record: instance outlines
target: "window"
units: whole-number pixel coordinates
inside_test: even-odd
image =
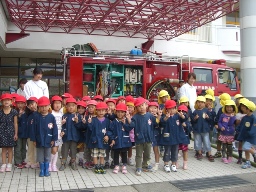
[[[235,12],[233,12],[226,15],[226,24],[235,25],[239,25],[240,24],[239,19],[239,12],[237,11]]]
[[[222,84],[227,84],[228,86],[231,90],[235,90],[237,89],[236,80],[235,72],[234,71],[224,70],[220,70],[218,71],[219,83]]]
[[[210,83],[214,82],[212,80],[212,69],[200,68],[195,68],[193,69],[195,74],[196,74],[196,82],[201,83]]]

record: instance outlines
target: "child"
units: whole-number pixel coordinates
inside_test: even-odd
[[[14,148],[14,163],[16,167],[16,168],[21,169],[25,167],[26,163],[25,164],[26,154],[26,149],[28,134],[27,119],[28,115],[25,112],[26,102],[26,98],[23,96],[18,96],[15,101],[18,112],[19,113],[18,118],[18,139]]]
[[[214,162],[214,158],[211,154],[211,146],[209,137],[210,127],[209,122],[213,121],[212,120],[211,114],[208,109],[205,108],[205,104],[206,100],[204,96],[198,96],[196,101],[195,104],[195,110],[192,114],[191,120],[193,129],[194,137],[195,141],[194,142],[194,147],[197,152],[198,150],[198,155],[197,153],[196,157],[198,160],[202,160],[203,156],[202,155],[202,141],[204,146],[204,147],[208,153],[208,159],[210,162]]]
[[[152,143],[154,153],[155,157],[155,166],[153,167],[154,171],[157,171],[159,166],[159,157],[160,159],[159,149],[158,145],[160,136],[160,129],[158,128],[159,129],[154,129],[154,141]],[[158,103],[154,102],[150,102],[148,106],[148,112],[150,112],[153,116],[157,117],[159,110],[158,112],[159,107]]]
[[[235,127],[234,126],[236,118],[235,113],[237,113],[237,109],[234,101],[232,100],[226,100],[225,103],[224,107],[222,109],[222,113],[219,119],[218,126],[220,130],[220,135],[218,139],[222,142],[222,161],[226,164],[231,163],[232,161],[232,154],[233,152],[232,147],[232,143],[234,140]]]
[[[172,100],[168,100],[165,104],[165,115],[162,116],[160,121],[160,125],[164,128],[159,143],[164,146],[165,150],[163,159],[164,163],[164,170],[167,172],[174,171],[172,172],[177,172],[176,163],[178,159],[178,147],[180,143],[184,144],[188,144],[186,136],[181,124],[186,121],[187,118],[185,116],[182,112],[177,112],[176,103],[176,102]],[[170,159],[172,161],[171,170],[169,164],[169,163]]]
[[[62,127],[61,134],[63,142],[62,147],[62,149],[61,154],[62,152],[61,166],[58,170],[63,171],[66,167],[66,161],[69,153],[71,154],[69,154],[71,158],[70,163],[71,167],[73,170],[77,170],[76,161],[76,155],[77,143],[79,139],[79,130],[77,130],[81,128],[81,119],[80,115],[76,113],[77,108],[76,101],[74,98],[68,98],[66,101],[66,105],[67,113],[63,115],[62,122]]]
[[[99,102],[103,102],[103,97],[101,95],[97,95],[95,96],[94,96],[93,100],[94,100],[99,103]]]
[[[38,166],[38,164],[36,162],[36,148],[34,145],[33,141],[30,140],[32,131],[32,126],[34,122],[34,117],[37,113],[37,105],[38,99],[35,97],[30,97],[27,101],[27,108],[25,109],[25,113],[28,115],[27,120],[28,131],[28,135],[27,146],[28,144],[27,157],[28,161],[25,167],[30,168],[37,168]]]
[[[12,98],[11,94],[6,93],[1,96],[1,103],[3,107],[0,111],[0,146],[2,149],[2,165],[0,169],[0,172],[11,172],[12,168],[13,152],[13,148],[15,145],[15,141],[17,141],[18,137],[18,112],[14,109],[11,108],[12,102]],[[6,158],[8,152],[8,163],[7,165]]]
[[[66,110],[66,100],[69,98],[73,98],[73,96],[72,95],[68,93],[64,93],[62,96],[62,106],[61,111],[64,115],[67,111]]]
[[[181,98],[180,96],[179,105],[185,105],[187,107],[188,111],[186,115],[188,116],[188,120],[190,128],[192,125],[191,124],[191,120],[192,112],[190,108],[189,99],[188,97],[184,96],[182,96]],[[189,132],[189,139],[191,139],[191,132]]]
[[[131,95],[127,95],[129,96],[126,96],[126,104],[128,112],[129,113],[132,118],[135,113],[134,99]],[[134,164],[132,160],[132,150],[135,145],[134,133],[134,129],[132,129],[129,133],[130,138],[132,145],[133,146],[128,149],[128,165],[133,166]]]
[[[79,157],[78,165],[81,166],[83,166],[84,162],[83,158],[84,154],[84,149],[85,133],[85,129],[83,129],[83,125],[84,127],[86,122],[85,118],[86,114],[85,115],[86,111],[86,103],[83,101],[78,101],[77,104],[77,112],[82,116],[80,117],[84,120],[83,121],[81,125],[82,126],[80,130],[78,131],[80,132],[79,135],[79,140],[77,146]]]
[[[85,131],[86,129],[85,136],[84,153],[85,164],[84,164],[83,168],[90,169],[91,169],[95,166],[94,165],[92,161],[91,154],[91,148],[88,147],[89,145],[90,140],[91,136],[91,132],[88,128],[87,123],[84,124]],[[89,100],[87,104],[87,116],[85,117],[85,121],[88,122],[89,117],[96,117],[96,108],[97,102],[94,100]]]
[[[62,123],[62,119],[63,113],[61,112],[62,104],[62,98],[56,95],[52,97],[51,102],[52,114],[55,118],[58,130],[58,139],[54,144],[51,151],[51,158],[49,166],[49,171],[57,172],[58,170],[56,165],[58,158],[58,152],[59,146],[63,145],[62,144],[62,139],[60,135],[62,126],[61,121]]]
[[[185,142],[181,144],[179,144],[179,150],[182,150],[183,156],[183,169],[186,170],[187,170],[188,154],[188,145],[190,142],[189,135],[191,131],[191,124],[189,120],[187,119],[186,121],[181,124],[186,136],[186,140],[184,140]],[[178,112],[180,113],[184,113],[182,114],[187,115],[188,111],[188,110],[187,106],[183,105],[180,105],[178,108]],[[176,166],[178,166],[177,164],[176,162]]]
[[[117,99],[116,104],[123,103],[125,104],[126,102],[126,98],[123,96],[119,96]]]
[[[86,104],[91,100],[90,96],[85,96],[82,98],[82,102],[83,100]]]
[[[154,137],[154,130],[158,125],[157,121],[156,123],[156,118],[151,114],[147,112],[146,103],[145,104],[145,99],[140,97],[136,99],[135,103],[135,107],[136,107],[137,112],[132,118],[130,123],[128,118],[128,122],[131,128],[134,128],[135,137],[136,149],[136,175],[140,177],[143,167],[143,171],[149,172],[153,171],[152,167],[149,163],[150,160],[151,148]],[[161,117],[158,117],[158,123],[160,118]],[[142,158],[143,155],[143,160]]]
[[[127,108],[127,106],[123,103],[119,103],[116,107],[116,112],[117,118],[111,123],[109,131],[110,133],[110,138],[111,142],[110,146],[111,146],[114,152],[114,164],[115,166],[113,170],[113,173],[117,174],[119,171],[119,157],[121,154],[122,164],[123,164],[122,169],[122,173],[125,174],[127,173],[127,167],[126,169],[127,161],[127,152],[128,150],[132,145],[129,135],[129,131],[133,128],[131,128],[126,124],[126,120],[125,116],[128,118],[131,118],[128,112],[126,116]]]
[[[243,141],[244,141],[243,148],[244,152],[245,150],[245,155],[246,161],[242,166],[243,169],[250,168],[251,166],[250,157],[250,153],[252,154],[254,158],[254,162],[255,162],[256,150],[255,152],[256,142],[256,118],[253,114],[256,108],[255,104],[251,101],[246,100],[242,100],[240,101],[241,109],[246,116],[243,117],[239,126],[239,130],[238,140]]]
[[[53,147],[55,142],[58,140],[58,130],[55,118],[50,112],[49,114],[50,104],[50,100],[46,97],[44,96],[38,99],[39,114],[38,112],[36,116],[35,114],[34,121],[36,121],[32,124],[31,135],[31,141],[33,141],[37,149],[37,160],[40,164],[40,170],[39,177],[46,177],[50,176],[49,169],[49,163],[51,159],[51,147]]]
[[[108,118],[104,118],[108,108],[107,104],[103,102],[99,102],[96,106],[96,113],[97,117],[93,118],[90,116],[88,119],[88,127],[91,132],[91,136],[88,145],[89,148],[92,148],[92,152],[93,162],[95,166],[95,173],[103,174],[107,172],[104,168],[104,157],[106,156],[106,152],[105,150],[109,147],[108,140],[109,140],[108,133],[110,124],[110,120]],[[98,161],[98,157],[99,159],[99,164]]]

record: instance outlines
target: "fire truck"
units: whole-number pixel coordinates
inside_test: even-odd
[[[135,97],[143,97],[151,101],[157,101],[159,91],[163,89],[168,91],[171,97],[175,98],[176,91],[179,86],[180,80],[187,81],[188,73],[192,72],[196,74],[196,83],[193,85],[196,87],[198,95],[203,94],[209,88],[213,89],[216,97],[224,92],[228,93],[232,96],[240,92],[239,82],[234,69],[227,66],[225,60],[218,60],[207,63],[191,62],[189,56],[174,57],[150,53],[146,54],[134,55],[129,52],[111,51],[101,51],[95,52],[89,51],[78,51],[73,48],[63,48],[61,52],[62,58],[64,65],[64,75],[63,79],[65,84],[65,92],[68,92],[75,97],[81,97],[85,95],[93,96],[96,95],[101,95],[106,98],[115,98],[122,96],[131,95]]]

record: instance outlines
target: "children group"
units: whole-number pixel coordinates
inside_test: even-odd
[[[227,92],[219,96],[221,106],[216,115],[215,108],[215,99],[213,90],[208,89],[205,96],[198,96],[195,105],[195,109],[192,113],[189,107],[189,99],[183,95],[177,103],[171,100],[167,90],[160,90],[158,97],[158,102],[150,102],[141,97],[137,98],[130,96],[121,96],[116,99],[103,99],[101,95],[95,95],[92,100],[89,96],[85,96],[80,100],[76,100],[70,93],[65,93],[61,96],[54,95],[51,99],[44,96],[38,99],[33,96],[27,100],[23,96],[5,93],[1,95],[0,126],[0,146],[2,150],[2,163],[0,172],[12,172],[13,153],[15,167],[20,169],[25,168],[40,168],[39,177],[49,177],[51,172],[62,171],[68,166],[77,171],[76,157],[79,156],[78,164],[84,168],[91,169],[96,173],[104,174],[108,168],[112,168],[114,174],[120,173],[127,174],[127,165],[133,165],[132,158],[132,148],[135,147],[136,151],[135,157],[136,175],[140,176],[142,171],[153,172],[158,170],[160,157],[159,148],[163,150],[164,172],[176,172],[178,167],[178,153],[180,149],[183,154],[183,170],[188,169],[188,146],[193,132],[195,156],[201,162],[204,151],[209,161],[213,162],[215,158],[222,157],[223,163],[232,163],[232,143],[236,139],[239,143],[239,156],[238,163],[242,165],[242,151],[245,151],[245,161],[241,168],[250,168],[250,153],[255,157],[256,133],[256,119],[253,113],[256,105],[238,93],[233,101]],[[216,155],[211,155],[211,140],[213,135],[217,135],[217,151]],[[150,158],[152,147],[155,155],[155,164],[151,167]],[[60,167],[56,165],[58,158],[62,159]],[[57,153],[61,146],[61,156]]]

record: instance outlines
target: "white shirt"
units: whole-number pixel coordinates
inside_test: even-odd
[[[42,80],[36,81],[31,80],[29,81],[25,84],[24,89],[26,99],[29,99],[31,97],[36,97],[38,99],[43,96],[45,96],[49,98],[49,92],[47,84],[43,81]]]
[[[17,90],[17,94],[20,95],[24,96],[25,98],[25,91],[20,88]]]
[[[184,96],[188,97],[191,110],[192,110],[192,112],[195,110],[194,107],[197,97],[196,89],[195,87],[190,85],[187,83],[183,85],[180,89],[180,97]]]
[[[52,109],[52,114],[55,118],[58,129],[58,139],[61,139],[60,135],[62,127],[62,123],[61,125],[63,113],[61,111],[57,112],[53,110]]]

